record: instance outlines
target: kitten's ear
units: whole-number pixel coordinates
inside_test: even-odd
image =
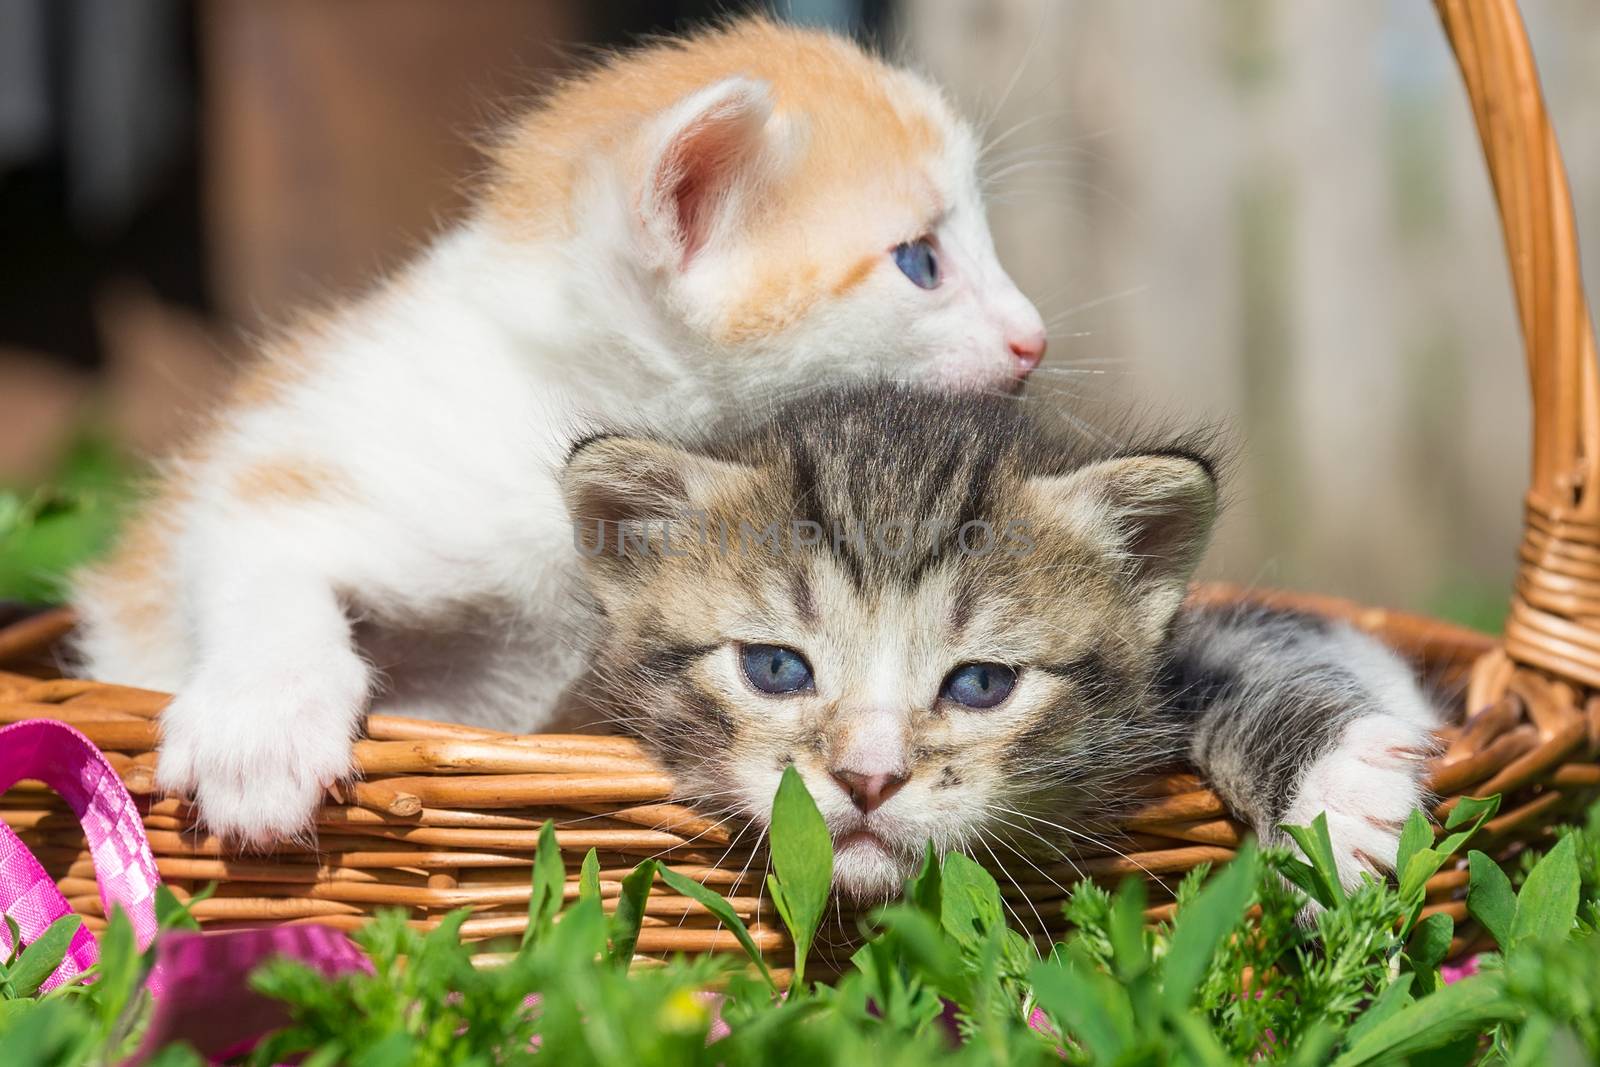
[[[762,184],[772,160],[766,127],[774,109],[766,82],[734,76],[695,92],[664,113],[652,126],[639,210],[649,260],[654,265],[683,268],[720,234],[738,223],[741,212]]]
[[[574,541],[595,591],[608,606],[670,552],[677,551],[700,527],[693,514],[755,474],[754,469],[703,456],[659,442],[620,436],[598,436],[575,445],[560,476],[560,490],[574,528]],[[670,523],[678,549],[663,541],[663,529]]]
[[[1201,459],[1182,453],[1154,453],[1109,459],[1066,475],[1034,479],[1031,486],[1049,515],[1061,518],[1083,536],[1099,543],[1126,562],[1126,573],[1146,600],[1152,631],[1162,632],[1186,595],[1188,583],[1208,544],[1216,516],[1218,500],[1217,483],[1211,466]]]

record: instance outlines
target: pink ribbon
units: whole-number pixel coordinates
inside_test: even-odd
[[[115,770],[89,740],[67,724],[51,720],[31,720],[0,728],[0,793],[26,777],[42,781],[66,800],[82,825],[91,854],[106,915],[119,905],[131,920],[140,951],[148,946],[158,929],[154,898],[160,878],[143,829],[140,813]],[[59,918],[70,914],[70,907],[53,880],[8,825],[0,824],[0,911],[14,919],[25,944],[32,942]],[[41,985],[42,991],[51,989],[85,972],[98,959],[98,945],[86,927],[79,927],[60,966]],[[10,952],[10,932],[0,923],[0,943]],[[160,974],[151,974],[151,992],[161,992]]]
[[[139,1063],[166,1042],[182,1038],[207,1055],[224,1056],[248,1050],[259,1036],[289,1020],[282,1007],[248,988],[248,975],[265,959],[281,956],[297,958],[328,974],[371,969],[370,963],[344,934],[321,925],[237,930],[219,934],[171,933],[163,936],[147,986],[159,999],[142,1047],[132,1062]],[[66,799],[83,826],[106,915],[119,905],[131,920],[140,952],[147,948],[159,930],[155,901],[160,879],[136,804],[103,754],[84,735],[58,720],[32,720],[0,728],[0,793],[23,779],[39,779]],[[71,912],[56,884],[10,827],[0,822],[0,911],[14,920],[24,943],[32,943],[56,920]],[[47,991],[84,973],[98,958],[98,944],[86,928],[79,927],[62,962],[39,988]],[[0,923],[0,945],[10,952],[10,931]]]
[[[223,1061],[248,1052],[260,1037],[292,1021],[284,1004],[259,995],[248,986],[250,977],[260,963],[272,958],[287,957],[303,961],[328,976],[351,971],[372,972],[371,962],[345,934],[325,925],[278,926],[204,934],[178,931],[164,933],[157,944],[157,969],[166,975],[167,993],[156,1000],[150,1024],[139,1049],[125,1067],[136,1067],[167,1043],[181,1038],[212,1060]]]

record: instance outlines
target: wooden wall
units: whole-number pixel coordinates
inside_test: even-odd
[[[219,300],[230,318],[246,324],[280,315],[289,307],[360,286],[402,259],[463,208],[472,176],[482,164],[477,145],[500,113],[564,66],[577,31],[577,5],[523,0],[337,0],[209,0],[201,7],[201,49],[204,66],[203,162],[208,176],[209,238]]]
[[[1211,572],[1241,581],[1296,585],[1492,621],[1509,587],[1527,457],[1527,406],[1519,343],[1494,209],[1464,95],[1430,4],[1420,0],[1301,3],[1235,0],[905,0],[903,45],[990,125],[996,167],[1024,166],[1001,181],[992,217],[1003,258],[1054,322],[1048,380],[1060,389],[1135,396],[1164,410],[1196,410],[1233,425],[1243,447]],[[1600,9],[1582,0],[1524,0],[1572,176],[1595,288],[1600,256]]]

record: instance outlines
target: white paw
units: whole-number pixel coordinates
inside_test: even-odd
[[[271,668],[255,662],[215,664],[198,672],[161,715],[162,736],[155,780],[161,790],[193,796],[204,826],[230,843],[261,848],[288,837],[309,837],[315,812],[328,786],[352,774],[352,739],[367,699],[368,671],[353,653],[343,651],[288,668]]]
[[[1426,761],[1436,747],[1430,728],[1410,718],[1375,714],[1350,723],[1336,747],[1315,761],[1302,776],[1298,793],[1282,823],[1309,826],[1319,813],[1326,812],[1328,830],[1341,880],[1347,888],[1359,885],[1363,871],[1376,875],[1393,868],[1403,823],[1421,802]]]

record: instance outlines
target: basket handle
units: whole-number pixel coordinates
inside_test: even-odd
[[[1523,337],[1533,405],[1533,454],[1518,572],[1505,634],[1505,652],[1513,661],[1600,689],[1600,388],[1595,341],[1582,284],[1570,192],[1558,144],[1546,112],[1532,52],[1515,0],[1434,0],[1463,75],[1497,199]]]

